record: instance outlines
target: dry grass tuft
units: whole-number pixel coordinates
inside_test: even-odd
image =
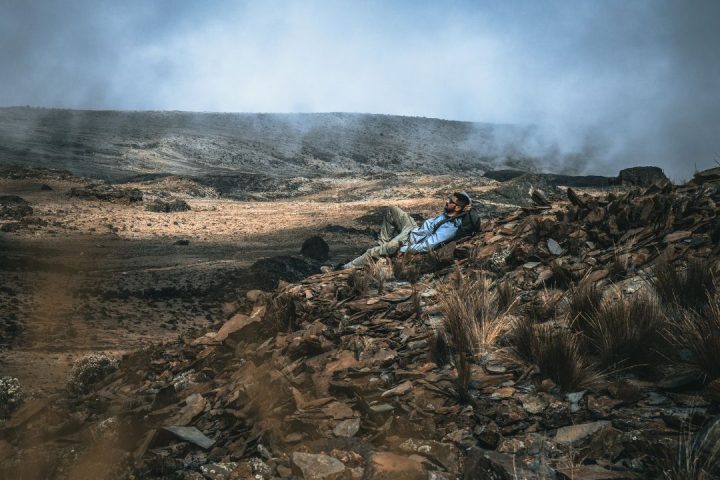
[[[571,291],[568,302],[568,316],[570,324],[573,325],[578,322],[582,322],[586,319],[589,318],[598,311],[601,305],[603,297],[602,290],[593,282],[582,282]]]
[[[515,290],[512,285],[508,282],[502,282],[498,281],[496,284],[496,292],[498,304],[499,309],[505,311],[510,311],[515,304],[517,299],[517,296]]]
[[[531,320],[526,317],[520,317],[514,323],[511,335],[511,342],[520,356],[537,366],[543,376],[552,379],[563,391],[572,391],[585,386],[590,386],[597,381],[598,376],[590,367],[582,355],[577,334],[565,329],[547,323],[538,325],[534,325]]]
[[[582,315],[572,323],[573,327],[581,333],[591,351],[599,356],[600,364],[607,366],[624,365],[630,367],[650,364],[657,356],[658,350],[663,343],[663,328],[665,319],[659,302],[646,294],[639,293],[628,299],[621,298],[603,301],[597,310],[589,315]]]
[[[433,333],[429,339],[429,360],[435,363],[437,366],[442,367],[448,364],[451,358],[451,353],[446,333],[441,329],[433,329]]]
[[[483,276],[470,280],[456,272],[449,281],[438,286],[438,292],[440,296],[440,308],[445,318],[447,323],[457,324],[464,330],[475,350],[494,345],[505,328],[504,318],[499,306],[496,292],[490,289],[490,281]]]
[[[692,353],[692,362],[697,369],[701,371],[710,379],[720,378],[720,294],[715,294],[711,300],[709,305],[699,313],[692,310],[682,310],[677,312],[673,322],[668,322],[666,336],[669,343],[685,349]]]
[[[697,311],[701,310],[708,304],[710,295],[715,291],[714,273],[708,263],[697,259],[692,259],[684,270],[673,264],[671,259],[667,253],[659,258],[655,268],[655,276],[651,282],[663,304],[670,306],[676,306]]]
[[[362,296],[368,293],[370,280],[369,275],[366,269],[354,269],[348,277],[347,283],[350,288],[353,294],[357,296]]]
[[[282,293],[273,297],[268,304],[265,317],[275,328],[279,332],[287,332],[292,331],[296,328],[297,318],[297,314],[294,301],[291,294],[286,293]]]
[[[460,271],[456,271],[446,282],[438,286],[438,291],[440,298],[439,306],[445,320],[445,325],[458,376],[458,395],[461,401],[469,401],[468,386],[471,379],[470,374],[470,361],[488,347],[493,346],[504,329],[503,318],[500,314],[495,293],[490,290],[490,283],[486,278],[482,277],[470,280],[464,277]]]
[[[421,276],[420,268],[416,262],[413,262],[411,256],[404,255],[406,256],[392,258],[392,270],[394,278],[398,280],[404,280],[414,284]]]
[[[694,435],[686,434],[682,435],[679,441],[675,452],[659,456],[662,478],[669,480],[711,480],[720,478],[720,420],[716,419],[704,428]]]
[[[389,275],[383,258],[378,260],[370,259],[367,267],[368,273],[374,284],[377,288],[380,295],[384,292],[384,286],[387,279]]]

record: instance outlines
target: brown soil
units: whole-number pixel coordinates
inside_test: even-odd
[[[379,208],[392,203],[423,217],[439,210],[453,178],[420,176],[400,179],[389,185],[386,181],[351,179],[325,181],[323,189],[305,196],[269,202],[243,201],[188,195],[183,185],[166,181],[122,185],[123,189],[138,187],[152,195],[160,188],[187,201],[192,211],[162,214],[145,210],[142,203],[126,204],[69,197],[70,188],[88,185],[82,178],[50,178],[0,179],[0,193],[19,196],[31,203],[34,213],[22,226],[0,236],[0,375],[17,376],[25,389],[52,391],[64,387],[71,364],[77,357],[100,351],[119,355],[150,343],[171,340],[192,329],[205,330],[224,322],[223,303],[241,298],[244,291],[267,283],[256,274],[249,274],[248,267],[259,258],[298,254],[303,239],[319,233],[331,246],[331,264],[348,260],[373,243],[372,236],[354,233],[368,230]],[[188,245],[175,245],[181,239],[190,241]],[[468,186],[481,184],[467,179]],[[40,190],[44,183],[53,190]],[[329,225],[344,227],[325,230]],[[362,200],[340,201],[349,198]]]

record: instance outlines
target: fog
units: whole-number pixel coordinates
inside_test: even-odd
[[[368,112],[507,124],[536,125],[536,133],[515,148],[538,157],[579,158],[585,173],[612,174],[629,165],[659,165],[675,180],[691,177],[694,170],[715,166],[720,162],[720,46],[718,31],[720,1],[518,1],[514,2],[328,1],[183,2],[179,1],[5,1],[0,5],[0,104],[89,109],[171,110],[249,112]],[[540,168],[564,169],[564,165],[550,161]]]

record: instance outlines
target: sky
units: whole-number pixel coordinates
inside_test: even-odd
[[[628,165],[659,165],[676,180],[689,178],[695,170],[720,165],[720,0],[652,0],[402,1],[308,1],[56,0],[2,0],[0,10],[0,106],[23,105],[86,109],[162,110],[246,112],[355,112],[420,116],[480,122],[536,125],[540,133],[527,150],[554,148],[563,153],[584,152],[593,158],[585,166],[587,173],[611,174]]]

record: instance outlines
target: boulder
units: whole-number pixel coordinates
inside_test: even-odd
[[[313,236],[308,238],[303,242],[300,253],[304,256],[310,258],[320,261],[326,261],[329,257],[329,247],[326,241],[321,236]]]
[[[652,166],[641,166],[639,167],[632,167],[621,170],[618,176],[617,183],[621,185],[632,185],[636,186],[647,187],[652,185],[659,181],[665,182],[669,181],[661,168]]]

